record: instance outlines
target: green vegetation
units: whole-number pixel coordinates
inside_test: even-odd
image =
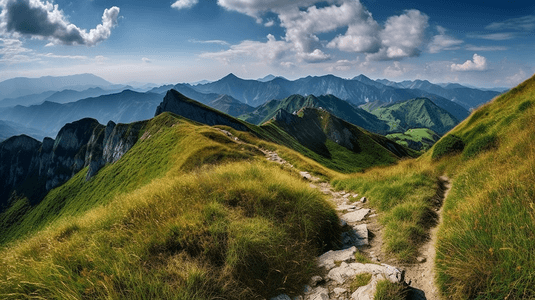
[[[356,291],[359,287],[367,285],[370,281],[372,277],[372,275],[368,273],[362,273],[364,274],[360,274],[356,275],[350,285],[350,293],[352,293]]]
[[[256,148],[250,145],[235,143],[215,128],[196,125],[166,112],[147,123],[143,140],[137,143],[121,160],[102,169],[94,178],[86,182],[83,171],[49,194],[41,204],[31,208],[22,201],[15,207],[19,211],[28,210],[21,223],[10,226],[10,234],[23,235],[24,231],[35,232],[31,236],[3,246],[0,257],[0,297],[4,299],[34,298],[57,299],[87,299],[91,298],[128,299],[162,298],[167,299],[262,299],[282,292],[292,294],[298,292],[311,276],[318,273],[313,259],[333,244],[332,237],[339,235],[338,219],[335,212],[319,192],[312,190],[296,175],[290,172],[281,172],[279,167],[265,161]],[[243,136],[269,147],[275,147],[244,132]]]
[[[428,170],[425,164],[413,161],[405,161],[393,167],[373,169],[363,174],[340,176],[332,182],[337,189],[351,190],[367,197],[371,205],[381,212],[380,222],[385,226],[383,237],[386,251],[393,253],[400,261],[413,261],[418,254],[418,248],[427,238],[428,234],[427,229],[436,222],[436,214],[433,209],[435,204],[433,200],[437,187],[435,174]]]
[[[340,99],[332,95],[326,95],[318,96],[310,95],[305,97],[300,95],[293,95],[282,100],[271,100],[260,106],[250,113],[240,116],[240,119],[258,125],[265,123],[275,116],[278,110],[283,109],[290,113],[297,112],[304,108],[321,108],[350,123],[361,127],[373,132],[380,133],[385,133],[388,127],[385,123],[372,114],[362,109],[354,107],[348,102]]]
[[[440,138],[440,136],[430,129],[424,128],[416,128],[414,129],[410,129],[402,133],[394,133],[386,135],[386,137],[397,142],[399,144],[410,148],[414,150],[421,151],[425,151],[431,148]]]
[[[444,206],[444,222],[439,231],[437,255],[438,283],[444,296],[451,299],[535,299],[535,262],[532,257],[535,247],[535,210],[533,202],[535,194],[535,114],[528,103],[535,98],[535,76],[521,85],[477,110],[471,117],[453,130],[452,134],[462,137],[466,145],[463,155],[440,160],[436,167],[454,178],[452,190]]]
[[[408,287],[400,283],[393,283],[387,280],[383,280],[378,282],[375,297],[374,299],[379,300],[405,300],[409,298],[410,291]]]
[[[463,140],[453,134],[449,134],[443,138],[434,146],[433,150],[432,159],[436,160],[441,158],[447,155],[453,155],[462,152],[465,146]]]
[[[370,112],[375,115],[380,119],[386,122],[389,126],[389,132],[403,132],[409,129],[416,128],[428,128],[439,134],[443,134],[447,132],[460,122],[455,117],[445,110],[437,106],[430,100],[426,98],[417,98],[401,102],[397,102],[386,106],[378,107]]]
[[[496,134],[487,134],[489,135],[484,135],[470,142],[464,150],[462,155],[466,158],[470,158],[477,155],[481,152],[490,150],[498,147],[498,139]]]

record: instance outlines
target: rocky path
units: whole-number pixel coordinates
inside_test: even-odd
[[[376,212],[369,206],[365,197],[343,191],[335,191],[329,182],[324,182],[308,173],[301,171],[300,175],[309,182],[310,187],[319,190],[328,197],[335,206],[344,229],[341,239],[343,243],[342,250],[328,252],[318,257],[317,262],[319,266],[324,268],[324,276],[316,276],[310,279],[309,285],[305,286],[303,295],[292,298],[286,295],[280,295],[270,300],[327,300],[331,299],[346,300],[370,300],[374,298],[377,282],[381,280],[388,280],[395,283],[407,283],[412,289],[412,299],[419,300],[432,300],[439,299],[438,291],[434,283],[435,274],[434,267],[435,247],[438,225],[441,221],[442,204],[451,187],[449,179],[443,176],[439,178],[439,188],[434,198],[438,219],[437,226],[431,229],[429,241],[422,245],[420,251],[421,256],[417,258],[417,263],[413,264],[394,266],[398,265],[397,261],[382,252],[382,232],[383,226],[379,223]],[[291,168],[295,167],[280,157],[276,152],[260,148],[268,160]],[[354,284],[355,277],[361,274],[371,274],[371,278],[367,284],[359,287]],[[243,142],[229,132],[221,130],[239,144]],[[358,256],[361,262],[355,262]]]

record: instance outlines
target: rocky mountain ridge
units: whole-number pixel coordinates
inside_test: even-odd
[[[129,124],[116,124],[110,121],[106,126],[102,125],[95,119],[86,118],[75,122],[67,124],[61,129],[55,140],[51,138],[45,138],[42,143],[25,135],[15,136],[8,139],[0,144],[0,182],[2,182],[2,191],[0,195],[0,207],[4,206],[12,197],[27,197],[33,203],[40,201],[44,194],[67,181],[84,168],[88,167],[86,180],[90,180],[105,164],[117,161],[136,143],[140,131],[144,123],[140,122]]]

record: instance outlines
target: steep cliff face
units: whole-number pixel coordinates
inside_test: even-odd
[[[186,97],[175,90],[171,89],[167,93],[163,100],[157,108],[156,112],[156,116],[164,112],[171,112],[197,122],[212,126],[215,125],[224,125],[229,126],[237,130],[244,131],[248,130],[247,126],[233,118],[209,107]]]
[[[5,203],[14,195],[18,197],[28,197],[31,203],[38,201],[49,191],[67,181],[83,168],[88,167],[86,178],[88,180],[96,174],[105,164],[116,162],[137,142],[140,131],[145,123],[141,122],[130,124],[116,124],[110,121],[106,126],[100,124],[94,119],[86,118],[66,125],[62,128],[55,139],[45,138],[42,143],[25,135],[16,136],[0,143],[0,213]]]

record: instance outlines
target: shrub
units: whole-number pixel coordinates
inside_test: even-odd
[[[443,138],[435,145],[432,156],[432,160],[437,160],[444,156],[460,152],[462,152],[465,146],[463,141],[458,137],[454,135],[448,135]]]
[[[404,300],[409,299],[410,293],[409,288],[401,283],[393,283],[387,280],[383,280],[378,282],[375,297],[376,300]]]
[[[481,152],[496,148],[498,144],[498,139],[496,134],[488,134],[490,135],[485,135],[478,138],[473,141],[464,149],[463,154],[463,158],[469,158],[474,157]]]
[[[518,106],[518,111],[521,112],[522,112],[530,108],[533,104],[531,101],[528,100],[523,102]]]

